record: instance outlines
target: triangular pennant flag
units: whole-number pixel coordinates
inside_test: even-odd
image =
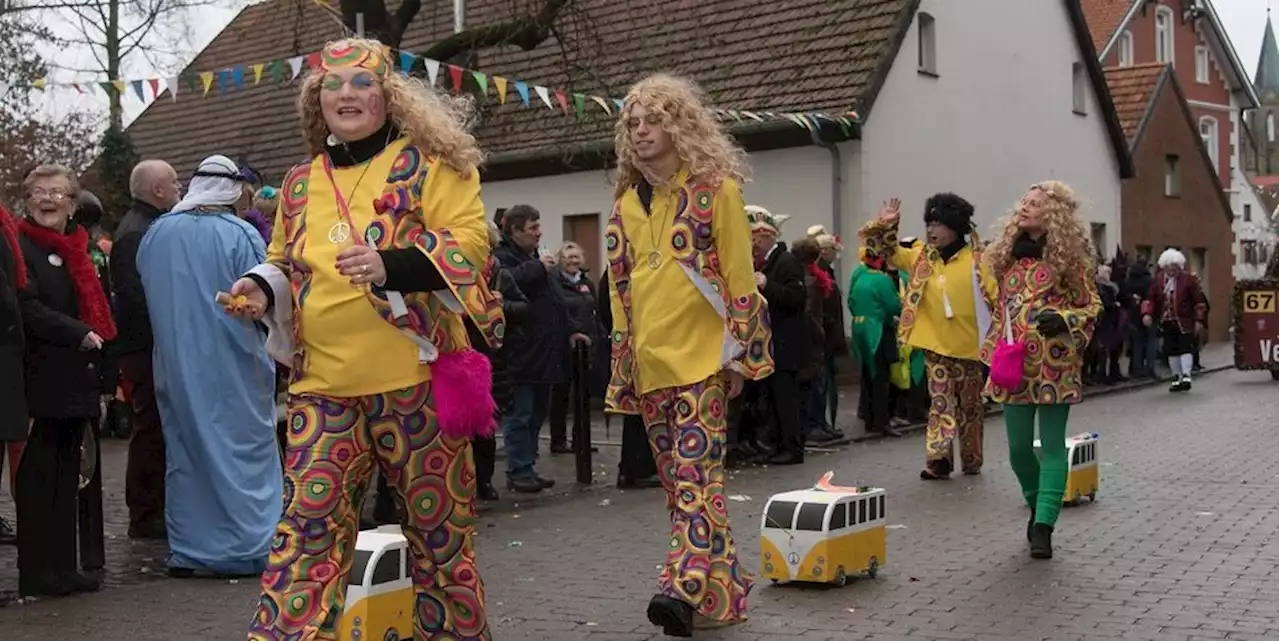
[[[462,85],[462,68],[455,65],[448,65],[448,69],[454,93],[456,94],[460,93]]]
[[[787,119],[807,130],[811,130],[811,125],[807,119],[797,114],[791,113],[781,114]]]
[[[99,82],[98,84],[108,96],[111,96],[115,89],[114,85],[110,82]]]
[[[566,116],[569,112],[569,107],[566,95],[562,91],[557,89],[554,93],[557,102]]]
[[[217,82],[220,94],[229,91],[232,80],[230,69],[217,70],[216,74]]]
[[[320,52],[315,52],[308,55],[306,58],[308,68],[312,70],[320,70],[322,60]]]
[[[483,73],[479,71],[472,71],[472,76],[481,91],[481,96],[486,96],[488,91],[488,77]]]
[[[524,81],[516,80],[515,83],[515,88],[521,99],[524,106],[528,107],[530,103],[529,90],[527,85]]]
[[[808,122],[810,123],[812,130],[817,131],[821,130],[822,125],[819,121],[819,117],[825,118],[825,116],[818,114],[804,114],[802,117]]]
[[[203,89],[203,95],[206,97],[213,83],[214,75],[212,72],[203,72],[199,74]]]
[[[753,112],[747,111],[740,111],[741,115],[748,117],[759,122],[763,122],[763,118]]]
[[[585,108],[585,95],[578,93],[573,93],[573,101],[575,114],[578,119],[583,119]]]
[[[493,76],[495,87],[500,104],[505,104],[507,89],[507,80],[505,77],[497,76]]]
[[[623,99],[612,99],[618,111],[621,113],[624,107],[625,103]]]
[[[119,95],[123,96],[126,89],[126,83],[122,80],[117,79],[112,81],[113,86]]]
[[[198,87],[198,80],[197,76],[193,73],[189,73],[184,76],[188,89],[192,92],[197,91]]]
[[[612,116],[612,112],[604,98],[597,96],[590,96],[590,99],[597,104],[604,110],[606,114]]]
[[[132,80],[131,85],[140,102],[146,102],[146,97],[144,91],[144,80]]]
[[[305,59],[305,56],[296,56],[287,60],[292,72],[290,79],[291,81],[297,78],[301,71],[302,65]]]
[[[417,57],[413,53],[402,51],[399,56],[400,62],[400,70],[403,74],[407,75],[411,72]]]
[[[260,83],[265,65],[262,63],[256,63],[251,66],[254,74],[254,86]]]
[[[438,76],[441,63],[436,60],[428,58],[423,58],[425,68],[426,68],[428,76],[429,85],[435,86]]]
[[[270,77],[271,82],[278,83],[284,81],[284,73],[285,63],[280,60],[274,60],[269,63],[267,67]]]
[[[42,90],[46,89],[47,83],[47,78],[39,78],[32,82],[32,86],[37,89]]]
[[[180,77],[172,77],[174,78],[167,79],[166,82],[171,99],[171,101],[176,101],[177,94],[180,82]]]
[[[742,119],[740,113],[734,110],[729,110],[728,115],[736,122],[741,123]]]
[[[552,106],[552,97],[547,91],[547,87],[540,87],[535,84],[534,91],[538,93],[538,97],[543,100],[543,104],[547,105],[547,109],[554,111],[557,107]]]
[[[238,89],[243,88],[244,82],[244,75],[245,69],[243,65],[237,65],[232,68],[232,79],[234,86]]]
[[[151,90],[153,99],[158,97],[160,95],[159,82],[158,78],[152,78],[147,81]]]

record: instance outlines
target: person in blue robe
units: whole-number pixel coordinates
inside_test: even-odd
[[[237,278],[265,260],[266,247],[257,229],[237,216],[237,205],[245,194],[237,165],[224,156],[210,156],[195,171],[186,197],[170,212],[159,217],[145,234],[138,251],[137,266],[147,298],[154,337],[153,362],[157,402],[162,420],[166,454],[165,517],[170,553],[166,562],[171,575],[182,577],[196,573],[238,576],[258,575],[265,569],[273,534],[282,512],[282,468],[275,435],[275,368],[266,348],[266,333],[258,324],[228,316],[215,294],[229,291]]]

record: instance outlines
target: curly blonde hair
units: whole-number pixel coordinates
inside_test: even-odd
[[[637,104],[660,116],[662,129],[670,135],[678,155],[692,178],[717,188],[726,178],[744,182],[749,174],[746,154],[731,138],[704,103],[704,92],[691,81],[670,74],[654,74],[636,83],[627,94],[615,125],[615,148],[617,156],[617,167],[615,175],[615,196],[620,196],[644,177],[641,168],[642,163],[636,153],[631,139],[629,125],[630,113]]]
[[[1077,214],[1080,206],[1074,191],[1067,185],[1059,181],[1051,180],[1034,184],[1028,189],[1040,191],[1046,197],[1041,217],[1045,231],[1045,246],[1043,260],[1060,279],[1074,272],[1082,272],[1083,266],[1094,263],[1094,252],[1093,243],[1085,223]],[[998,279],[1016,262],[1012,253],[1013,244],[1021,232],[1018,226],[1016,208],[997,223],[998,237],[985,250],[984,258]]]
[[[479,147],[474,136],[468,131],[474,112],[473,100],[469,96],[457,97],[448,96],[415,78],[392,72],[380,81],[386,101],[388,118],[410,142],[428,156],[437,157],[464,177],[468,176],[484,162],[485,154]],[[324,153],[326,141],[330,133],[321,110],[320,95],[324,72],[312,71],[303,80],[298,100],[298,108],[306,144],[312,155]],[[329,44],[336,47],[347,46],[385,51],[385,47],[376,40],[349,38]]]

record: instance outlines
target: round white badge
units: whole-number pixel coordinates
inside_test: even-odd
[[[47,258],[50,264],[55,267],[60,267],[63,265],[63,261],[60,256],[56,254],[52,254]]]

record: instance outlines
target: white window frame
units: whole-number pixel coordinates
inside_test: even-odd
[[[1272,143],[1276,142],[1277,127],[1276,126],[1276,116],[1274,112],[1268,112],[1266,115],[1266,130],[1267,142]]]
[[[1082,62],[1072,62],[1072,109],[1074,114],[1081,115],[1085,115],[1088,113],[1087,106],[1088,101],[1087,82],[1088,80],[1085,67]]]
[[[1198,84],[1209,84],[1210,80],[1208,48],[1203,45],[1197,45],[1195,52],[1195,79]]]
[[[1134,65],[1134,57],[1133,34],[1127,29],[1121,33],[1117,43],[1117,64],[1121,67],[1129,67]]]
[[[1175,65],[1175,15],[1172,9],[1160,4],[1155,11],[1155,54],[1157,62]]]
[[[917,17],[918,72],[934,76],[938,75],[937,56],[937,35],[936,20],[931,14],[924,12],[918,12]]]
[[[1199,119],[1198,126],[1199,134],[1213,165],[1215,172],[1219,172],[1219,156],[1220,152],[1219,143],[1219,121],[1215,118],[1211,116],[1203,116]]]
[[[1164,164],[1164,196],[1174,198],[1180,197],[1180,160],[1179,156],[1172,154],[1166,154]]]

